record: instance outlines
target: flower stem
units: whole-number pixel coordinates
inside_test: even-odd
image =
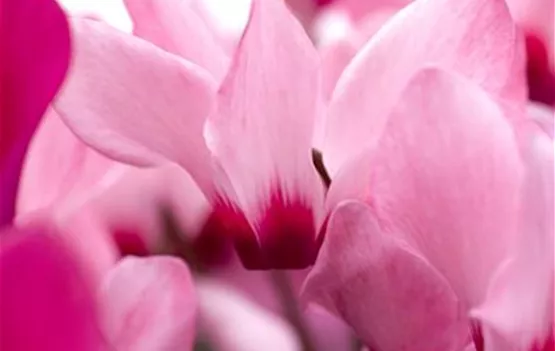
[[[270,277],[278,295],[286,317],[295,330],[303,347],[303,351],[316,351],[316,348],[300,309],[288,276],[284,270],[270,270]]]

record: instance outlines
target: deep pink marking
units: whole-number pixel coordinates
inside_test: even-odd
[[[531,351],[555,351],[555,337],[552,332],[552,334],[545,341],[541,342],[536,342],[530,350]]]
[[[141,235],[137,231],[126,229],[118,229],[113,231],[113,237],[120,252],[121,256],[131,255],[138,256],[146,256],[150,254],[149,250],[146,243]]]
[[[278,269],[303,269],[313,264],[320,246],[322,235],[317,236],[312,209],[300,201],[285,200],[278,190],[270,197],[270,203],[267,209],[263,214],[255,232],[243,213],[238,209],[221,202],[216,205],[213,213],[210,218],[210,232],[215,238],[224,235],[233,240],[236,250],[245,268],[255,270]]]
[[[288,200],[283,197],[280,191],[275,191],[270,199],[270,204],[260,223],[258,232],[262,251],[269,269],[303,269],[313,264],[315,260],[319,248],[314,221],[314,215],[311,207],[299,200]]]
[[[239,225],[232,224],[237,221],[234,217],[235,215],[227,209],[221,207],[219,203],[206,220],[200,233],[191,243],[195,258],[205,267],[223,266],[231,261],[233,249],[231,237],[228,235],[234,230],[243,230],[242,227],[241,217],[238,221]]]
[[[537,36],[529,33],[526,37],[527,65],[527,78],[529,89],[529,99],[533,101],[540,102],[551,106],[555,106],[555,74],[552,70],[549,61],[548,52],[545,43]]]

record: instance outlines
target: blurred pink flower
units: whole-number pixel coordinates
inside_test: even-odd
[[[0,249],[0,275],[2,282],[0,291],[2,306],[0,317],[0,345],[2,350],[10,351],[31,350],[143,350],[170,349],[191,350],[195,332],[196,298],[189,272],[185,264],[179,259],[161,256],[142,259],[138,258],[125,258],[112,268],[99,284],[87,274],[88,270],[82,265],[82,261],[67,244],[58,230],[44,224],[28,226],[24,229],[8,229],[3,231]]]

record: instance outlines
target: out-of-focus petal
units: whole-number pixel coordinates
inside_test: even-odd
[[[232,56],[239,42],[249,18],[249,13],[252,0],[188,0],[190,4],[201,18],[202,18],[228,54]]]
[[[200,281],[197,286],[200,301],[200,321],[203,331],[211,345],[217,350],[226,351],[257,351],[261,350],[276,351],[301,351],[301,346],[292,328],[284,321],[275,315],[259,307],[248,299],[229,287],[213,281]]]
[[[363,1],[357,0],[334,0],[329,9],[333,11],[342,11],[348,14],[351,20],[355,22],[361,21],[370,14],[389,6],[396,7],[401,7],[411,2],[411,0],[367,0]]]
[[[106,277],[100,291],[100,302],[103,307],[102,319],[104,332],[108,340],[117,350],[126,351],[177,350],[190,350],[194,339],[197,302],[192,280],[188,268],[180,259],[160,256],[159,257],[143,258],[128,257],[121,260],[118,264]]]
[[[118,31],[98,21],[83,19],[73,19],[74,56],[68,79],[55,105],[55,109],[74,132],[85,142],[115,159],[138,164],[148,164],[159,162],[164,158],[177,162],[189,171],[205,192],[211,192],[211,177],[210,154],[204,142],[203,133],[205,119],[213,109],[216,85],[207,72],[195,65],[166,52],[143,40]]]
[[[99,218],[114,236],[121,250],[125,253],[140,253],[151,252],[162,244],[164,230],[163,223],[163,215],[165,211],[170,211],[179,224],[179,228],[187,235],[187,239],[192,240],[199,234],[211,208],[206,198],[189,175],[178,166],[174,164],[169,164],[164,166],[150,169],[128,168],[106,189],[90,201],[90,209],[96,213]]]
[[[336,175],[342,164],[357,154],[363,148],[373,144],[379,139],[391,109],[413,74],[425,66],[434,65],[461,73],[480,85],[497,98],[509,101],[523,110],[526,99],[526,88],[524,70],[525,57],[522,43],[509,12],[503,0],[484,1],[480,0],[461,1],[441,0],[423,1],[419,0],[399,11],[364,47],[346,69],[337,84],[329,111],[324,148],[323,152],[325,164],[332,177]],[[413,38],[407,41],[407,32]]]
[[[95,0],[56,0],[70,15],[92,18],[101,20],[113,26],[118,29],[128,33],[132,31],[133,24],[128,13],[127,12],[123,0],[105,0],[101,1]]]
[[[444,275],[466,308],[475,307],[483,301],[492,275],[504,260],[516,236],[522,167],[512,127],[497,104],[484,91],[464,78],[436,69],[426,69],[417,74],[405,90],[389,119],[378,145],[365,153],[341,172],[330,188],[328,200],[331,208],[342,200],[356,198],[371,205],[384,228],[402,234],[407,242],[420,251],[429,262]]]
[[[34,211],[62,205],[69,206],[66,202],[72,198],[78,198],[94,191],[95,186],[115,168],[124,166],[101,155],[80,141],[65,125],[54,111],[50,109],[45,116],[31,142],[25,161],[20,182],[17,205],[18,216],[28,214]]]
[[[555,111],[551,108],[548,107],[541,104],[533,103],[528,104],[528,117],[533,121],[553,140],[555,136]]]
[[[491,285],[486,302],[474,311],[473,315],[481,320],[486,331],[484,339],[487,350],[500,351],[509,350],[504,344],[512,345],[511,350],[532,350],[533,345],[543,345],[553,332],[553,283],[554,215],[554,152],[553,141],[543,134],[539,137],[532,137],[529,146],[524,152],[524,157],[527,163],[525,182],[522,193],[520,237],[514,248],[512,259],[500,268]]]
[[[165,50],[180,56],[208,70],[218,82],[222,81],[227,69],[229,59],[215,36],[195,10],[190,1],[176,0],[146,0],[142,1],[130,0],[124,0],[134,23],[134,34],[151,42]]]
[[[375,12],[369,15],[355,27],[350,27],[341,37],[324,44],[321,50],[323,70],[324,90],[325,96],[329,98],[331,97],[337,82],[347,65],[355,56],[358,51],[387,21],[392,16],[399,10],[398,8],[388,7]],[[322,25],[326,25],[325,21]]]
[[[25,229],[6,229],[1,233],[0,262],[0,300],[1,304],[0,323],[0,349],[5,351],[40,350],[73,351],[77,350],[90,351],[103,350],[101,337],[96,324],[94,293],[73,253],[68,250],[51,229],[35,228]]]
[[[53,0],[1,1],[2,20],[0,24],[0,115],[0,225],[7,223],[11,220],[14,214],[15,200],[21,165],[28,143],[41,117],[57,91],[66,73],[69,59],[70,43],[68,24],[62,11]]]
[[[219,111],[210,121],[208,132],[209,144],[230,179],[237,196],[235,200],[251,222],[258,230],[258,238],[248,238],[249,242],[259,240],[261,248],[269,250],[263,255],[271,261],[280,260],[278,256],[301,257],[308,262],[297,262],[302,267],[312,263],[315,252],[316,228],[323,195],[323,187],[313,167],[311,157],[311,145],[315,118],[320,109],[320,75],[318,55],[303,29],[280,0],[255,0],[253,4],[252,14],[231,69],[220,90]],[[304,252],[292,252],[293,248]]]
[[[446,280],[423,258],[409,247],[407,243],[382,230],[376,217],[367,205],[350,202],[340,206],[331,217],[326,237],[315,266],[308,276],[304,289],[304,298],[321,304],[345,319],[365,343],[373,349],[385,351],[410,350],[418,351],[445,350],[455,350],[466,342],[468,331],[465,316],[461,313],[458,301]]]
[[[507,0],[507,4],[516,22],[531,34],[539,36],[542,41],[546,44],[551,62],[551,67],[555,68],[554,46],[555,44],[555,29],[554,25],[555,17],[555,2],[551,0]]]

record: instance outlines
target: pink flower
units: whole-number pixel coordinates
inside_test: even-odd
[[[118,32],[97,22],[81,19],[74,20],[75,56],[69,80],[56,106],[61,116],[82,139],[106,154],[124,161],[139,163],[159,163],[166,159],[178,163],[190,173],[213,204],[215,221],[234,240],[245,265],[251,268],[302,268],[313,263],[318,246],[317,229],[322,221],[323,187],[312,166],[311,147],[314,120],[320,111],[318,56],[300,25],[279,1],[255,1],[249,25],[244,34],[230,69],[217,92],[218,81],[227,57],[185,5],[177,9],[163,2],[152,1],[158,11],[148,11],[133,1],[127,4],[135,25],[134,33],[155,43],[157,47],[138,38]],[[183,60],[179,55],[193,60],[206,69]],[[266,82],[272,82],[272,89],[265,89]],[[272,58],[280,58],[277,68]],[[188,34],[187,40],[182,40],[185,29]],[[249,98],[253,94],[259,95],[256,100]]]
[[[135,258],[124,258],[107,273],[99,285],[88,273],[88,268],[62,238],[57,229],[43,225],[27,226],[24,230],[10,229],[1,233],[3,238],[0,249],[0,265],[2,308],[0,316],[1,348],[6,351],[27,350],[120,350],[191,349],[195,330],[196,297],[188,269],[180,259],[160,256],[143,259]]]
[[[331,100],[323,152],[325,164],[333,179],[327,197],[327,207],[332,213],[321,252],[305,284],[305,296],[344,318],[372,350],[533,350],[551,345],[553,302],[553,176],[553,142],[527,118],[522,43],[503,1],[416,1],[397,14],[363,48],[340,77]],[[409,32],[415,45],[405,43]]]

